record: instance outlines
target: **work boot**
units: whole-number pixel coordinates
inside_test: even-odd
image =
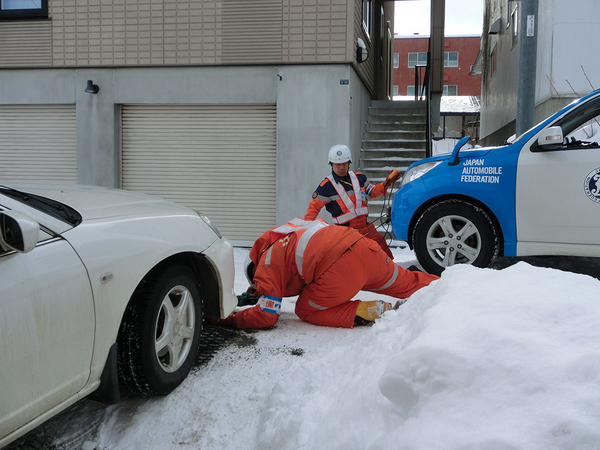
[[[373,324],[375,320],[381,317],[385,312],[390,310],[393,308],[392,304],[387,302],[381,301],[360,301],[359,305],[356,312],[355,321],[354,320],[355,325],[369,325]]]

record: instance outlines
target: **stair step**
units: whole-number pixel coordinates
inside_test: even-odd
[[[424,150],[426,146],[426,140],[363,140],[363,150],[377,149],[381,150],[384,149],[397,150],[404,149],[409,150],[420,149]]]
[[[387,162],[395,164],[403,163],[407,164],[411,164],[422,159],[424,159],[417,155],[414,156],[399,156],[395,157],[391,156],[379,157],[370,157],[366,158],[364,157],[360,160],[372,163],[370,164],[377,163],[387,163]]]
[[[371,183],[376,184],[384,181],[391,170],[396,169],[403,174],[411,164],[422,159],[426,156],[426,103],[410,101],[402,102],[378,101],[372,101],[369,107],[368,114],[364,129],[359,170],[365,173]],[[369,201],[369,218],[371,222],[376,221],[386,214],[385,207],[389,205],[389,196],[386,201],[384,197]],[[392,195],[398,190],[399,182],[393,186]],[[391,225],[387,223],[388,230]]]
[[[411,164],[417,161],[388,161],[384,163],[378,162],[366,162],[360,170],[368,175],[366,176],[371,180],[375,180],[379,175],[382,179],[386,177],[390,171],[396,169],[402,172],[405,172]]]
[[[403,159],[424,159],[426,151],[422,146],[416,146],[413,148],[363,148],[361,152],[361,160],[366,159],[390,159],[394,160]]]
[[[421,124],[422,123],[401,124],[386,122],[368,122],[365,127],[365,132],[397,131],[410,132],[417,132],[426,133],[426,128],[425,123]]]
[[[425,141],[425,130],[395,130],[393,131],[364,131],[363,136],[365,141],[371,141],[375,140],[382,141],[407,141],[405,140],[413,141],[411,140]]]
[[[402,109],[426,109],[426,101],[400,101],[378,100],[374,100],[370,102],[370,107],[377,108]]]
[[[373,123],[390,123],[402,125],[407,124],[413,124],[426,125],[426,118],[425,114],[398,115],[392,114],[374,114],[369,116],[368,122]]]

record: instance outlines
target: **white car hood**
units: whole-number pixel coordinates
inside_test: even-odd
[[[80,213],[84,220],[90,220],[124,216],[158,216],[175,214],[184,215],[197,215],[194,211],[188,208],[160,198],[138,193],[95,186],[79,185],[23,184],[10,183],[10,187],[22,191],[40,195],[55,200],[72,207]]]

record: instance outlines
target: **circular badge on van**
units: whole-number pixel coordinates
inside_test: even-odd
[[[600,168],[596,168],[587,175],[584,181],[584,190],[587,196],[593,201],[600,204]]]

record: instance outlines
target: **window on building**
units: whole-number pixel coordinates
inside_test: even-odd
[[[458,94],[458,86],[456,85],[444,85],[443,88],[443,96],[457,96]]]
[[[0,19],[7,18],[39,18],[48,17],[48,0],[0,0]]]
[[[517,8],[516,6],[511,15],[511,25],[512,43],[513,47],[517,43],[518,39],[518,25],[519,27],[518,18],[518,6]]]
[[[394,53],[393,56],[393,68],[399,68],[399,55],[398,53]]]
[[[362,0],[362,24],[366,34],[370,39],[371,34],[372,12],[372,0]]]
[[[407,95],[410,96],[414,97],[415,95],[415,86],[413,85],[411,86],[407,86]],[[418,87],[418,94],[419,98],[424,98],[426,97],[424,87],[422,85]]]
[[[458,67],[458,52],[445,52],[444,55],[444,67]]]
[[[490,55],[490,77],[491,77],[495,74],[497,67],[497,49],[496,45],[495,45]]]
[[[393,96],[398,96],[399,94],[399,86],[397,85],[393,85]]]
[[[427,65],[427,52],[415,52],[411,53],[408,53],[408,68],[413,68],[418,65],[423,66]]]

